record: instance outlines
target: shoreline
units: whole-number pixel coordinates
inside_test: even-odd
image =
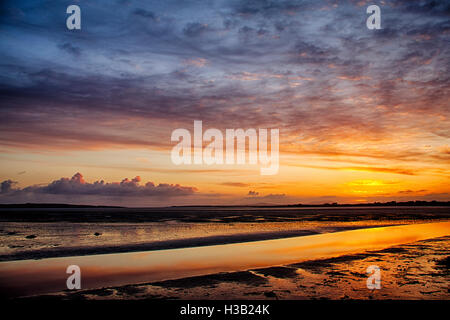
[[[369,225],[333,227],[327,232],[320,232],[302,229],[300,230],[275,231],[271,232],[262,232],[243,234],[219,235],[203,237],[197,237],[150,242],[146,243],[104,246],[79,247],[53,248],[49,248],[26,251],[20,251],[10,254],[0,254],[0,262],[6,262],[26,260],[36,260],[52,258],[83,256],[106,254],[127,253],[146,251],[155,251],[171,249],[178,249],[209,246],[229,244],[236,244],[257,241],[282,239],[305,236],[329,233],[352,230],[364,229],[393,226],[398,224],[387,223],[379,225]]]
[[[294,266],[300,262],[321,260],[341,256],[360,256],[360,252],[386,249],[398,245],[404,245],[423,240],[449,236],[450,222],[442,222],[362,229],[289,238],[210,246],[128,253],[57,258],[38,260],[25,260],[0,263],[0,280],[3,295],[18,297],[64,291],[67,276],[65,271],[68,265],[78,265],[83,271],[83,287],[87,289],[122,286],[165,281],[169,279],[190,279],[210,274],[232,274],[244,270],[265,269],[277,266]],[[449,251],[444,246],[445,254]],[[384,261],[374,260],[380,263]]]
[[[450,291],[445,291],[445,282],[450,279],[449,266],[450,257],[446,248],[450,241],[450,236],[445,236],[391,246],[378,250],[364,250],[351,254],[344,254],[329,258],[317,258],[296,263],[259,268],[254,268],[238,271],[223,272],[149,282],[133,283],[117,286],[110,286],[72,291],[66,290],[52,293],[31,295],[15,298],[22,301],[96,300],[165,300],[227,300],[231,299],[252,300],[258,299],[291,300],[314,300],[318,299],[337,300],[367,300],[444,299],[450,298]],[[383,275],[382,290],[367,290],[365,286],[367,276],[365,266],[382,263],[382,271],[389,273]],[[427,260],[433,262],[418,274],[415,270]]]

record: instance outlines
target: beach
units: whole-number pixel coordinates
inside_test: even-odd
[[[448,247],[450,236],[449,210],[445,207],[384,208],[230,208],[86,209],[6,210],[1,211],[0,287],[2,295],[11,298],[25,297],[63,299],[144,299],[153,298],[176,299],[393,299],[448,299]],[[65,287],[67,265],[79,265],[82,271],[82,290],[68,291]],[[383,275],[383,290],[368,290],[366,286],[366,268],[370,265],[378,265]]]
[[[115,299],[204,299],[217,300],[228,299],[287,300],[297,299],[302,300],[319,299],[342,300],[352,299],[407,300],[448,300],[450,296],[449,285],[450,281],[449,262],[449,254],[450,236],[411,243],[381,250],[327,259],[307,261],[295,264],[227,273],[218,273],[209,275],[143,284],[129,285],[81,291],[72,293],[66,291],[51,295],[36,297],[38,299],[53,299],[57,300],[76,299],[96,300]],[[366,286],[366,266],[374,264],[379,265],[382,271],[382,290],[368,290]]]

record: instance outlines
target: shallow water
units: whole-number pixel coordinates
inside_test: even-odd
[[[7,296],[20,296],[61,291],[66,289],[66,268],[70,265],[80,265],[82,276],[82,289],[95,288],[179,278],[225,271],[244,270],[252,268],[272,266],[329,257],[375,249],[380,249],[404,243],[450,235],[450,222],[431,223],[364,229],[290,238],[201,247],[141,252],[85,256],[5,262],[0,263],[0,293]]]
[[[239,235],[248,235],[254,233],[299,231],[304,230],[313,233],[325,233],[349,229],[373,226],[414,223],[410,220],[396,221],[366,221],[344,222],[316,221],[274,222],[204,223],[182,222],[175,220],[161,222],[129,223],[108,223],[38,222],[31,223],[17,222],[2,222],[2,229],[0,233],[0,256],[14,255],[19,252],[35,252],[49,249],[53,251],[72,249],[97,248],[140,244],[203,237]],[[35,238],[26,238],[33,234]]]

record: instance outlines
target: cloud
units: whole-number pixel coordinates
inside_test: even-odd
[[[284,194],[274,194],[260,195],[260,193],[255,191],[249,191],[246,198],[244,199],[250,200],[248,199],[266,200],[270,200],[277,201],[286,199],[286,195]]]
[[[347,185],[352,186],[374,187],[379,187],[389,185],[397,184],[399,182],[395,181],[386,181],[378,180],[367,179],[363,180],[358,180],[352,181],[347,183]]]
[[[250,185],[246,183],[236,182],[224,182],[219,185],[234,187],[247,187]]]
[[[285,199],[286,195],[284,194],[270,194],[263,196],[259,196],[258,199],[263,200],[273,200],[273,201],[277,200],[281,200]]]
[[[148,18],[152,20],[156,20],[157,18],[154,12],[146,10],[141,8],[138,8],[133,11],[133,14],[141,17]]]
[[[120,182],[114,182],[96,181],[92,183],[86,182],[82,174],[77,173],[70,178],[61,178],[46,185],[38,185],[26,187],[22,189],[12,189],[14,182],[10,180],[3,181],[1,185],[1,191],[2,195],[14,196],[27,195],[38,195],[42,194],[47,195],[91,196],[136,197],[169,197],[186,196],[194,194],[197,190],[196,188],[183,186],[176,184],[155,184],[152,182],[148,182],[140,186],[141,178],[138,176],[130,180],[127,177]]]
[[[307,165],[295,164],[289,164],[289,165],[308,168],[317,169],[333,170],[346,171],[362,171],[371,172],[388,173],[414,176],[421,172],[426,170],[424,169],[394,168],[385,167],[363,166],[348,166],[343,167],[331,166]]]
[[[1,181],[1,185],[0,194],[6,194],[12,191],[13,189],[12,187],[18,182],[13,181],[9,179],[10,180],[6,180],[2,182]]]
[[[70,54],[74,56],[79,57],[81,54],[81,49],[78,47],[74,46],[70,43],[66,42],[66,43],[59,45],[59,48],[64,51],[65,51]]]
[[[445,155],[450,155],[450,146],[446,145],[442,146],[438,148],[439,152]]]
[[[205,33],[208,29],[208,25],[197,22],[192,22],[187,24],[183,30],[184,34],[189,37],[197,37]]]
[[[414,191],[409,189],[407,190],[401,190],[396,193],[401,194],[414,194],[421,193],[429,191],[424,189]]]
[[[266,18],[271,17],[276,17],[280,15],[288,15],[292,14],[301,10],[305,10],[314,6],[314,1],[296,1],[274,0],[261,0],[263,1],[255,0],[245,0],[243,1],[237,1],[234,7],[234,13],[240,15],[247,16],[260,15]]]
[[[416,1],[398,0],[393,1],[393,5],[399,6],[406,11],[411,13],[432,15],[441,16],[450,16],[450,4],[446,1],[438,1],[432,0]]]
[[[93,3],[87,9],[93,18],[78,38],[55,27],[61,12],[46,6],[28,6],[25,1],[7,1],[0,21],[3,43],[15,44],[1,49],[0,95],[2,114],[0,121],[0,146],[20,149],[67,150],[125,148],[170,148],[170,132],[177,127],[190,127],[200,116],[206,126],[217,128],[280,128],[280,152],[334,157],[341,156],[422,162],[442,167],[448,163],[448,153],[417,147],[424,144],[445,145],[450,137],[448,99],[450,76],[448,2],[387,0],[382,8],[383,30],[371,31],[365,28],[365,14],[355,1],[345,2],[336,7],[330,1],[260,1],[246,0],[215,3],[193,2],[180,7],[180,2],[169,0],[155,6],[152,2],[136,5],[115,1],[105,16],[103,6]],[[61,50],[77,57],[77,63],[68,65],[66,56]],[[37,45],[31,59],[26,49],[28,42]],[[393,173],[410,174],[415,172],[394,169]],[[199,67],[186,69],[186,64]],[[330,10],[319,10],[325,6]]]
[[[206,59],[200,58],[196,58],[194,59],[186,59],[182,62],[185,63],[183,64],[190,65],[201,68],[208,64],[208,61]]]

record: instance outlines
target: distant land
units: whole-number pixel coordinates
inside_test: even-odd
[[[289,204],[285,205],[267,204],[243,205],[207,205],[185,206],[171,206],[174,207],[237,207],[249,207],[272,208],[307,207],[348,207],[387,206],[450,206],[450,201],[419,201],[415,201],[397,202],[396,201],[384,202],[363,203],[357,204],[344,204],[334,203],[312,204]]]
[[[114,206],[107,206],[99,205],[101,206],[91,205],[76,205],[72,204],[50,203],[24,203],[22,204],[0,204],[0,208],[124,208],[126,207]]]
[[[174,208],[184,208],[201,207],[205,208],[212,207],[226,208],[239,207],[275,208],[318,207],[364,207],[371,206],[369,207],[378,206],[450,206],[450,201],[414,201],[398,202],[394,201],[386,202],[378,202],[354,204],[325,203],[321,204],[290,204],[286,205],[266,204],[244,205],[197,205],[175,206],[167,206]],[[0,204],[0,208],[128,208],[121,206],[93,205],[79,205],[55,203],[25,203],[21,204]]]

